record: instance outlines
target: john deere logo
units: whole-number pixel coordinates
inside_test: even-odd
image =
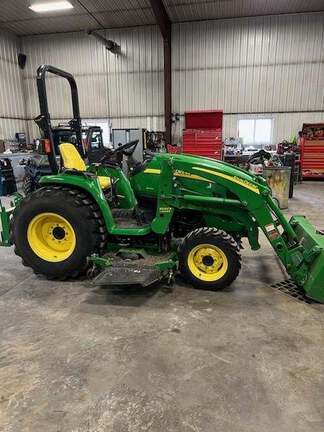
[[[159,208],[159,212],[162,213],[170,213],[172,209],[169,207],[161,207],[163,208]]]
[[[249,187],[256,187],[253,184],[246,180],[241,178],[239,178],[235,176],[234,177],[234,178],[236,181],[241,183]]]
[[[192,176],[192,174],[181,170],[176,170],[175,169],[174,174],[179,176],[183,175],[188,176]]]
[[[212,183],[214,182],[205,178],[189,172],[187,172],[180,170],[175,170],[174,172],[174,176],[194,180],[204,181],[205,182]]]
[[[199,167],[193,167],[193,169],[208,173],[215,176],[222,178],[223,178],[232,182],[240,185],[248,189],[257,194],[261,194],[257,186],[250,182],[242,178],[235,176],[231,176],[231,175],[216,171],[205,168]]]

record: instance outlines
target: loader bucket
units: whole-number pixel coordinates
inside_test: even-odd
[[[303,216],[295,216],[291,219],[290,223],[296,233],[299,243],[303,248],[303,266],[305,269],[305,274],[301,284],[307,296],[308,297],[319,302],[324,303],[324,233],[319,231]]]

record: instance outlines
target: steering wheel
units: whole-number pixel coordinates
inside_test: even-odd
[[[109,165],[115,165],[115,164],[119,165],[121,164],[123,155],[127,156],[131,156],[134,152],[139,142],[139,140],[134,140],[132,141],[124,144],[112,150],[111,149],[107,150],[104,155],[99,162],[103,163],[107,163]]]
[[[131,156],[134,152],[139,142],[139,140],[135,140],[131,141],[122,145],[121,145],[114,150],[113,151],[114,154],[119,153],[121,153],[126,156]]]

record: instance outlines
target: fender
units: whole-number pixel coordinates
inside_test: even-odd
[[[40,185],[69,185],[86,192],[90,195],[99,207],[105,222],[106,228],[109,234],[116,235],[125,235],[142,236],[147,234],[151,231],[150,227],[138,228],[118,228],[115,223],[111,210],[103,193],[96,176],[89,176],[84,173],[83,174],[77,173],[79,174],[59,173],[61,174],[41,177]]]
[[[106,224],[107,228],[114,226],[114,222],[112,214],[98,181],[94,175],[93,177],[83,175],[82,173],[77,175],[65,173],[61,173],[57,175],[44,176],[40,180],[40,185],[44,186],[49,185],[61,185],[59,186],[69,185],[86,192],[90,195],[100,208],[102,214]]]

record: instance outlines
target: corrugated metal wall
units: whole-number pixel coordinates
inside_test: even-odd
[[[75,76],[79,91],[81,114],[83,118],[109,118],[112,122],[114,128],[123,127],[146,127],[150,124],[156,124],[158,128],[163,128],[163,51],[162,40],[156,26],[145,27],[105,32],[105,37],[115,40],[121,46],[122,54],[117,56],[107,51],[101,43],[84,33],[78,33],[31,37],[23,38],[23,51],[28,56],[27,66],[24,72],[24,81],[27,97],[27,115],[29,119],[35,117],[39,112],[35,78],[37,67],[43,63],[48,63],[70,72]],[[71,118],[70,99],[68,85],[64,80],[53,77],[48,80],[48,92],[51,116],[55,119],[62,119]],[[31,135],[37,134],[37,128],[29,121]]]
[[[182,114],[185,110],[218,108],[223,109],[227,114],[224,119],[225,136],[237,135],[237,119],[245,115],[253,117],[250,113],[271,113],[266,116],[274,118],[274,143],[299,130],[304,120],[316,121],[324,118],[324,113],[308,113],[312,111],[324,111],[324,13],[318,14],[286,15],[186,23],[174,25],[173,38],[173,110]]]
[[[22,86],[21,71],[18,65],[17,55],[19,51],[19,41],[15,36],[0,30],[0,139],[9,139],[14,138],[15,132],[26,132],[26,128],[24,102]]]
[[[237,132],[237,122],[240,117],[266,114],[274,119],[273,141],[277,142],[297,132],[304,121],[324,120],[324,13],[245,18],[175,24],[173,28],[173,111],[182,114],[187,110],[198,109],[222,108],[225,112],[224,125],[225,136],[235,136]],[[40,63],[49,63],[67,70],[75,75],[79,88],[81,113],[84,118],[110,118],[114,127],[140,127],[163,128],[163,43],[156,26],[104,32],[106,37],[116,40],[122,46],[122,56],[116,56],[106,51],[101,43],[83,33],[76,33],[22,38],[23,50],[28,55],[27,66],[24,72],[24,82],[27,98],[27,117],[32,118],[38,114],[38,103],[35,84],[35,72]],[[53,118],[70,118],[67,85],[52,77],[49,84],[50,107]],[[181,121],[174,130],[175,141],[183,126]],[[32,136],[38,134],[33,122],[29,122]]]

